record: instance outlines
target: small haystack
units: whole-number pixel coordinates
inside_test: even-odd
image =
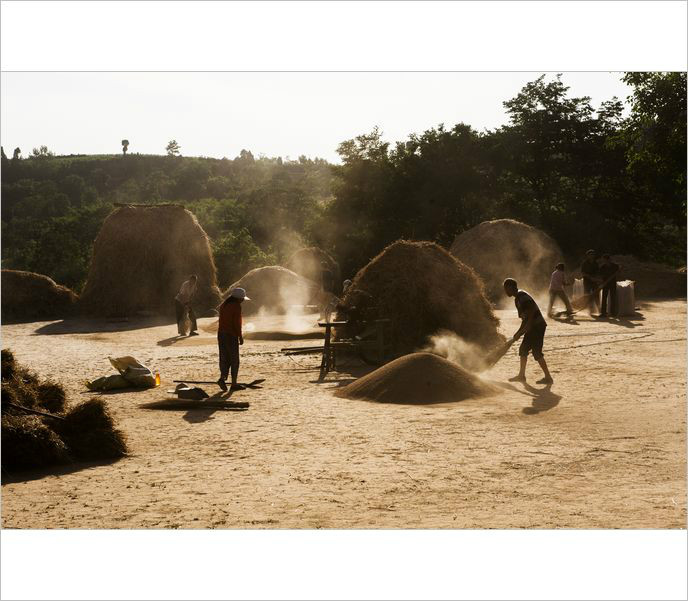
[[[503,280],[508,277],[516,279],[520,287],[536,295],[547,290],[550,277],[557,263],[564,260],[562,252],[556,242],[544,232],[526,224],[510,219],[500,219],[482,223],[458,235],[451,246],[450,252],[461,261],[473,269],[483,279],[488,296],[492,302],[504,302]]]
[[[70,315],[77,300],[77,295],[67,287],[58,284],[47,276],[31,272],[2,269],[1,274],[1,301],[2,317],[4,322],[59,319]]]
[[[339,293],[341,284],[341,270],[338,263],[326,252],[316,247],[309,247],[301,249],[296,252],[286,261],[285,266],[294,272],[320,285],[321,281],[322,264],[325,263],[328,269],[332,272],[335,284],[335,294]]]
[[[117,429],[104,401],[95,398],[72,407],[67,406],[63,387],[49,380],[41,381],[37,375],[16,362],[10,350],[2,349],[2,390],[1,453],[2,469],[10,471],[43,467],[75,461],[87,461],[119,458],[127,453],[124,435]]]
[[[116,209],[107,217],[95,242],[88,279],[79,303],[89,313],[100,315],[130,315],[140,311],[151,311],[170,316],[174,315],[174,298],[183,282],[192,274],[198,275],[198,289],[194,302],[195,313],[202,315],[215,308],[220,303],[220,293],[217,284],[216,272],[208,237],[192,213],[177,205],[153,205],[149,206],[124,206]]]
[[[242,310],[245,314],[251,314],[262,310],[270,314],[283,314],[288,313],[291,306],[298,305],[307,305],[312,302],[319,289],[313,282],[284,267],[278,266],[268,266],[251,270],[239,280],[231,285],[223,294],[223,298],[227,297],[235,287],[243,287],[251,300],[243,303]]]
[[[630,255],[613,255],[611,260],[620,265],[619,280],[633,280],[635,284],[634,288],[636,297],[645,298],[669,298],[686,297],[686,290],[687,282],[685,269],[681,271],[664,265],[650,262],[642,262]]]
[[[346,398],[364,399],[386,403],[421,404],[453,402],[487,395],[495,391],[492,387],[458,365],[434,354],[422,352],[403,356],[380,368],[337,391],[337,395]]]
[[[394,356],[420,349],[430,336],[441,330],[448,330],[483,348],[491,348],[503,340],[497,330],[499,322],[493,313],[491,305],[485,296],[482,283],[473,271],[435,243],[399,241],[387,247],[356,275],[341,304],[341,309],[345,314],[356,305],[356,299],[362,296],[370,299],[375,309],[366,308],[366,319],[377,318],[390,319],[387,341]]]

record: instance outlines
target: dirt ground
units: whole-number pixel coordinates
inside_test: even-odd
[[[235,392],[231,400],[250,401],[249,410],[151,410],[140,405],[167,398],[174,378],[217,379],[216,344],[211,319],[201,319],[201,336],[178,340],[175,326],[144,322],[55,322],[2,326],[2,348],[12,348],[18,360],[64,383],[72,401],[89,398],[82,382],[111,371],[107,356],[133,355],[161,374],[163,386],[154,390],[107,394],[105,398],[129,441],[131,456],[111,464],[73,466],[39,473],[3,475],[2,526],[6,528],[685,528],[686,522],[686,302],[680,300],[642,303],[639,316],[621,321],[596,322],[584,315],[571,325],[550,320],[544,349],[556,381],[550,390],[534,384],[511,386],[505,382],[518,368],[515,348],[484,377],[501,385],[499,395],[440,405],[384,405],[335,397],[333,391],[363,371],[356,359],[342,359],[340,370],[319,383],[316,356],[287,357],[279,352],[282,347],[309,344],[315,315],[292,327],[292,333],[279,337],[280,319],[248,324],[253,336],[243,347],[240,381],[266,377],[263,389]],[[504,333],[516,331],[518,321],[513,309],[499,311]],[[529,382],[541,377],[532,359],[528,368]]]

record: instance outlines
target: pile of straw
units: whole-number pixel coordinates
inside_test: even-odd
[[[60,385],[48,380],[40,380],[36,374],[16,362],[10,350],[2,349],[2,417],[1,421],[2,469],[10,471],[44,467],[76,461],[87,461],[119,458],[125,455],[127,451],[124,435],[116,427],[107,407],[102,399],[92,399],[71,407],[67,406],[65,393]],[[37,411],[39,415],[33,414],[26,410]]]
[[[31,272],[2,269],[1,274],[1,301],[2,317],[4,322],[59,319],[69,316],[73,310],[78,296],[67,287],[58,284],[47,276]]]
[[[374,310],[366,306],[366,317],[390,319],[387,343],[391,345],[392,354],[398,356],[421,348],[430,336],[441,330],[447,330],[482,348],[490,348],[504,340],[497,330],[499,323],[485,294],[482,283],[473,271],[435,243],[424,242],[398,241],[387,247],[356,275],[341,303],[341,312],[345,314],[360,301],[362,294],[374,304]]]
[[[335,288],[334,292],[338,294],[341,283],[341,270],[339,265],[334,258],[324,251],[316,247],[309,247],[301,249],[296,252],[286,261],[285,266],[294,272],[320,285],[321,281],[322,263],[326,264],[327,268],[332,272],[335,284]]]
[[[194,301],[194,308],[198,315],[206,314],[219,304],[220,299],[215,266],[208,237],[192,213],[177,205],[152,205],[148,206],[126,206],[115,209],[106,219],[95,242],[88,279],[79,303],[87,313],[109,316],[127,316],[141,311],[157,313],[170,316],[174,315],[174,298],[181,284],[192,274],[198,275],[198,288]]]
[[[544,232],[529,225],[510,219],[501,219],[484,222],[458,235],[451,246],[450,252],[461,261],[473,269],[483,279],[488,297],[494,302],[504,301],[503,280],[508,277],[516,279],[520,288],[535,294],[539,294],[548,289],[550,277],[557,263],[563,261],[562,251],[554,240]]]

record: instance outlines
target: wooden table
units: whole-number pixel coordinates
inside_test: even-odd
[[[332,341],[332,328],[349,325],[347,321],[318,322],[318,326],[325,328],[325,340],[323,350],[323,355],[320,368],[320,379],[323,379],[328,372],[336,367],[336,354],[338,349],[351,349],[360,353],[365,362],[379,364],[383,363],[388,350],[385,343],[384,330],[385,324],[389,323],[390,319],[381,319],[372,321],[359,323],[373,325],[375,337],[370,339],[364,339],[357,337]],[[371,353],[376,358],[373,362],[370,358]]]

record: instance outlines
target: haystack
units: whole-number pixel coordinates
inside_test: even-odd
[[[492,387],[458,365],[434,354],[422,352],[403,356],[346,386],[335,394],[341,397],[363,399],[386,403],[439,403],[459,401],[469,398],[475,398],[495,392]]]
[[[686,297],[686,287],[687,283],[686,272],[663,265],[650,262],[643,262],[630,255],[614,255],[611,260],[620,265],[619,279],[635,281],[634,289],[636,297],[645,298],[669,298]]]
[[[550,277],[557,263],[563,261],[562,251],[554,240],[541,230],[511,219],[501,219],[482,223],[458,235],[451,246],[450,252],[461,261],[473,269],[483,279],[488,296],[492,302],[501,302],[505,299],[502,285],[504,278],[511,277],[517,280],[519,287],[533,293],[538,294],[548,289]]]
[[[58,284],[47,276],[31,272],[2,269],[1,274],[1,300],[2,317],[4,321],[61,319],[69,315],[72,311],[77,300],[77,295],[67,287]]]
[[[127,453],[124,435],[117,429],[104,401],[100,399],[92,399],[69,408],[66,403],[64,391],[60,385],[49,380],[41,381],[36,374],[16,362],[10,350],[2,349],[2,387],[1,452],[2,468],[11,471],[68,463],[75,460],[84,461],[120,458]]]
[[[448,330],[483,348],[490,348],[504,340],[497,331],[499,323],[485,294],[482,283],[473,271],[435,243],[399,241],[387,247],[356,275],[341,304],[344,313],[355,306],[357,297],[369,295],[375,308],[366,312],[367,318],[389,318],[388,339],[393,355],[401,355],[421,348],[430,336],[440,330]]]
[[[245,314],[252,314],[261,310],[271,314],[284,314],[289,312],[290,307],[310,304],[318,292],[318,286],[311,281],[286,268],[279,266],[268,266],[251,270],[239,280],[231,285],[223,294],[223,298],[227,297],[233,289],[239,287],[244,288],[251,300],[243,303],[242,310]]]
[[[88,279],[79,303],[89,313],[100,315],[130,315],[140,311],[149,311],[172,316],[174,312],[174,298],[183,282],[192,274],[198,275],[198,289],[194,301],[195,312],[201,316],[217,306],[220,300],[215,267],[208,238],[194,215],[179,205],[155,205],[151,206],[126,206],[115,209],[106,219],[95,242]]]
[[[301,249],[296,252],[286,261],[285,266],[296,273],[320,285],[321,279],[322,265],[324,262],[333,275],[336,288],[341,285],[341,271],[338,263],[326,252],[316,247],[310,247]],[[340,292],[337,288],[334,293]]]

